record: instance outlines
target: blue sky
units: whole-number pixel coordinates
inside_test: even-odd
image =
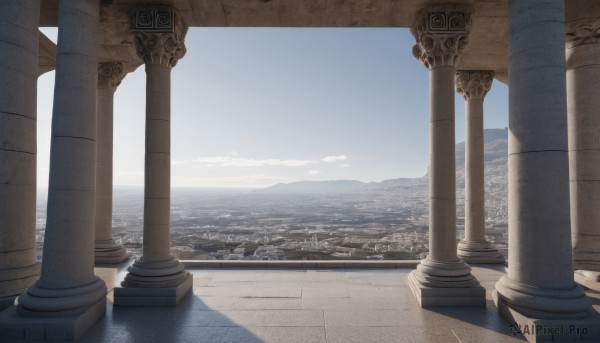
[[[288,29],[254,28],[191,28],[186,37],[187,54],[172,71],[172,185],[208,187],[262,187],[281,182],[308,180],[354,179],[364,181],[377,181],[400,177],[419,177],[426,173],[428,158],[428,78],[426,69],[412,57],[413,38],[407,29]],[[143,66],[127,76],[115,94],[114,185],[143,185],[144,158],[145,74]],[[47,184],[54,72],[40,76],[38,90],[38,184],[43,187]],[[502,128],[508,125],[508,87],[496,80],[485,102],[485,128]],[[462,141],[464,136],[464,109],[462,97],[456,96],[456,141]],[[51,39],[55,39],[56,29],[44,29]]]

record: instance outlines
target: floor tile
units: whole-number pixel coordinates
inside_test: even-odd
[[[273,310],[278,309],[308,309],[302,306],[302,299],[298,298],[230,298],[235,300],[230,309],[254,310],[263,309],[267,310],[269,309]],[[320,309],[322,308],[316,307],[315,307],[309,309]]]
[[[460,342],[453,334],[449,328],[441,327],[433,329],[429,329],[405,327],[326,327],[327,343],[381,343],[385,342],[394,343],[445,343]]]
[[[303,286],[302,291],[302,299],[311,298],[350,298],[350,292],[348,287],[330,287],[308,286]]]
[[[467,328],[463,327],[455,327],[451,329],[455,335],[459,338],[461,343],[500,343],[523,342],[526,340],[522,335],[515,336],[510,333],[508,329],[503,332],[498,332],[483,328],[479,327],[471,327]]]
[[[450,307],[422,309],[406,283],[410,269],[313,269],[309,270],[241,269],[189,269],[194,278],[193,294],[187,297],[176,307],[114,307],[110,302],[107,306],[107,314],[87,332],[81,341],[94,343],[119,342],[297,342],[460,342],[521,342],[523,337],[514,337],[508,333],[508,323],[501,318],[490,297],[496,282],[504,273],[504,266],[473,266],[473,273],[488,292],[487,308]],[[111,285],[118,285],[127,272],[124,268],[104,268],[96,270]],[[593,298],[595,306],[600,306],[600,302]]]
[[[399,326],[413,326],[422,325],[421,319],[414,315],[416,310],[371,310],[354,308],[349,309],[324,310],[325,322],[325,326],[354,326],[358,327]]]
[[[302,298],[302,286],[297,286],[295,287],[267,287],[265,288],[259,287],[255,287],[251,297],[258,298]]]

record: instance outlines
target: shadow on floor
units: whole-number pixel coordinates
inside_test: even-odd
[[[600,292],[588,289],[586,289],[586,293],[592,302],[592,304],[596,307],[600,306]]]
[[[411,269],[383,270],[372,269],[312,270],[222,270],[188,269],[194,276],[194,293],[190,293],[178,307],[114,307],[109,301],[106,316],[87,332],[80,342],[326,342],[330,343],[369,342],[516,342],[525,340],[522,336],[514,336],[509,332],[510,324],[501,318],[493,302],[488,301],[486,308],[456,307],[421,309],[406,284],[406,277]],[[473,271],[489,290],[504,272],[504,266],[476,266]],[[118,284],[125,274],[125,269],[111,270],[98,268],[97,273],[103,275],[110,289]]]
[[[519,334],[515,335],[510,332],[511,323],[500,317],[493,301],[489,300],[486,303],[486,308],[476,307],[447,307],[427,308],[424,313],[431,312],[425,316],[432,316],[428,319],[442,323],[448,322],[456,336],[469,337],[471,342],[495,342],[514,341],[519,340],[526,341],[523,335]],[[452,322],[462,322],[460,325],[452,324]]]
[[[145,307],[141,306],[129,307],[114,306],[111,302],[107,302],[107,314],[82,337],[76,342],[100,342],[105,343],[110,342],[119,343],[123,342],[132,343],[142,342],[179,343],[192,342],[196,343],[209,342],[264,342],[256,334],[209,307],[200,299],[190,292],[177,307]]]

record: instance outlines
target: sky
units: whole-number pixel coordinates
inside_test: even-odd
[[[413,37],[407,29],[313,29],[237,28],[190,28],[186,38],[187,54],[172,71],[171,116],[172,187],[260,187],[303,180],[332,180],[349,179],[370,182],[402,177],[419,177],[425,175],[428,164],[428,135],[429,99],[427,70],[412,56]],[[115,94],[114,115],[114,185],[144,185],[145,70],[142,66],[125,78]],[[46,188],[48,180],[54,71],[40,77],[38,83],[38,185]],[[508,95],[507,86],[496,80],[484,103],[484,128],[503,128],[508,126]],[[464,141],[464,100],[456,94],[456,142]],[[56,28],[42,29],[56,43]]]

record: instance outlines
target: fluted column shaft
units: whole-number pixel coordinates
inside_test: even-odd
[[[126,288],[161,288],[178,287],[185,284],[186,292],[191,286],[191,281],[183,266],[170,252],[170,119],[171,70],[185,53],[184,39],[187,28],[176,12],[168,8],[154,10],[139,10],[135,13],[133,26],[137,51],[146,64],[146,133],[144,211],[144,223],[143,256],[133,264],[121,285]],[[127,290],[118,290],[115,299],[117,304],[132,304],[123,299],[129,294]],[[166,24],[171,27],[165,31]],[[179,297],[174,304],[178,303]]]
[[[592,307],[581,288],[575,284],[573,277],[570,233],[566,88],[565,80],[564,1],[560,0],[510,1],[509,6],[509,157],[508,162],[509,180],[509,272],[495,285],[499,297],[494,299],[505,317],[511,308],[527,317],[540,318],[580,318],[586,316]]]
[[[35,229],[36,221],[36,151],[38,52],[38,29],[40,6],[40,0],[26,1],[8,0],[0,2],[0,235],[0,310],[13,304],[15,297],[24,292],[27,287],[36,280],[39,273],[39,266],[36,262]]]
[[[146,134],[144,212],[144,232],[143,259],[147,261],[162,261],[172,259],[170,252],[170,139],[170,83],[171,67],[158,64],[146,64],[147,77],[146,90]]]
[[[113,112],[114,94],[115,90],[110,84],[110,80],[103,80],[102,69],[113,69],[108,63],[100,65],[97,95],[97,134],[96,181],[96,197],[95,236],[96,240],[112,240],[112,198],[113,176]]]
[[[456,190],[455,157],[455,124],[454,77],[455,71],[453,66],[436,66],[429,70],[430,93],[429,146],[429,180],[430,184],[429,191],[429,231],[430,237],[429,258],[438,261],[457,261],[456,242]]]
[[[470,25],[470,8],[459,5],[432,5],[422,10],[412,31],[417,43],[413,48],[413,55],[422,62],[429,72],[430,92],[429,143],[430,151],[429,183],[429,254],[409,276],[409,283],[421,306],[485,306],[485,291],[471,273],[470,268],[457,256],[456,245],[456,197],[454,84],[455,76],[454,61],[464,49],[468,41],[468,32]]]
[[[456,89],[458,93],[462,94],[465,100],[465,229],[465,237],[458,245],[458,255],[467,263],[504,263],[504,258],[491,243],[486,241],[485,230],[485,195],[484,172],[484,126],[483,105],[485,96],[492,86],[494,71],[469,71],[464,70],[456,72]]]
[[[566,47],[567,63],[567,95],[569,138],[571,212],[573,258],[574,267],[581,274],[600,282],[600,205],[600,142],[597,138],[600,134],[600,89],[598,85],[600,78],[600,18],[588,18],[574,21],[567,26],[567,43]]]
[[[481,242],[485,240],[485,213],[484,180],[484,151],[483,128],[483,99],[473,98],[465,100],[465,107],[466,111],[465,116],[465,239],[469,241]]]
[[[128,259],[129,255],[121,244],[117,244],[112,237],[112,211],[113,189],[113,126],[114,94],[118,86],[125,75],[122,62],[104,62],[99,64],[98,73],[97,106],[97,147],[96,170],[96,205],[95,228],[95,262],[102,264],[120,263]]]
[[[172,65],[165,63],[150,63],[146,62],[146,114],[145,169],[143,243],[143,256],[130,267],[129,272],[122,283],[123,287],[171,287],[180,284],[186,277],[188,273],[184,271],[184,267],[170,252],[170,78]]]
[[[96,126],[96,89],[97,85],[99,5],[97,0],[61,0],[59,4],[59,28],[56,64],[56,74],[52,123],[49,188],[46,230],[41,278],[19,298],[19,310],[23,313],[73,313],[84,310],[91,305],[105,301],[106,284],[94,274],[94,220],[95,198]]]
[[[413,49],[413,55],[425,65],[429,74],[429,98],[430,102],[429,127],[429,253],[426,261],[438,261],[459,262],[456,251],[456,197],[455,164],[455,109],[454,95],[455,75],[454,62],[456,58],[464,49],[468,41],[468,31],[470,24],[468,8],[445,6],[438,5],[424,9],[412,30],[417,42]],[[459,23],[460,27],[449,28],[448,23]],[[452,17],[460,14],[462,17]],[[434,26],[438,22],[440,27]]]

